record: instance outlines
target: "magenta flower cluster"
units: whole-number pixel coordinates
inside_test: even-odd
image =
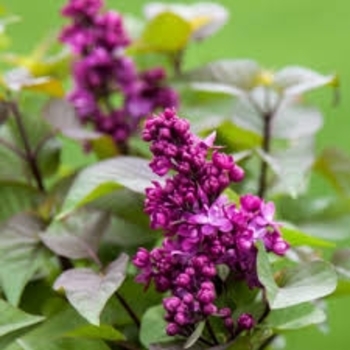
[[[154,156],[150,164],[153,171],[160,176],[169,174],[164,183],[156,182],[146,190],[145,212],[150,216],[151,226],[156,229],[162,229],[165,235],[162,246],[149,251],[141,247],[132,261],[141,271],[136,280],[147,285],[153,281],[158,292],[170,292],[171,296],[165,298],[163,304],[166,311],[167,331],[169,335],[183,334],[187,335],[194,325],[210,316],[222,317],[225,326],[231,331],[250,328],[255,324],[252,315],[242,313],[236,324],[232,318],[232,310],[228,307],[219,308],[215,303],[219,295],[214,282],[218,280],[218,265],[226,265],[230,272],[230,278],[244,280],[252,288],[261,286],[257,276],[256,265],[257,249],[255,244],[258,240],[263,242],[267,250],[282,256],[290,246],[281,237],[279,226],[274,220],[274,203],[266,203],[258,197],[250,194],[240,197],[240,205],[230,202],[223,192],[233,182],[239,182],[244,178],[244,172],[234,161],[233,157],[222,152],[214,144],[215,134],[203,140],[191,133],[189,122],[178,117],[174,109],[166,109],[161,115],[147,118],[142,138],[151,144],[150,148]]]
[[[138,72],[132,59],[124,55],[124,49],[131,43],[124,27],[122,17],[117,13],[112,11],[102,12],[102,0],[71,0],[62,10],[62,15],[71,18],[72,23],[64,28],[59,39],[70,46],[76,59],[73,66],[74,86],[73,90],[69,95],[69,99],[73,104],[82,122],[92,122],[96,129],[101,132],[110,135],[118,145],[125,145],[129,137],[137,128],[141,119],[159,108],[176,107],[178,103],[178,97],[174,90],[165,85],[165,73],[163,69],[157,68],[142,72]],[[116,102],[115,93],[120,93],[122,102]]]

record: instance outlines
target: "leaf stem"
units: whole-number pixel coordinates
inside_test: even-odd
[[[25,160],[26,160],[26,154],[25,154],[19,149],[14,145],[7,141],[1,138],[0,139],[0,144],[2,145],[13,152],[14,153],[19,157]]]
[[[45,193],[45,188],[43,183],[42,176],[39,169],[35,155],[31,148],[29,141],[27,132],[24,127],[22,114],[20,112],[16,103],[10,101],[8,105],[15,119],[21,139],[22,139],[26,161],[27,161],[38,188],[41,192]]]
[[[273,115],[272,113],[268,112],[263,117],[264,126],[263,133],[263,141],[262,148],[265,154],[269,154],[270,150],[271,142],[271,123]],[[266,161],[267,160],[261,159],[260,171],[259,175],[258,196],[262,198],[266,195],[265,194],[267,187],[267,175],[268,165]]]
[[[141,324],[139,319],[135,312],[134,311],[122,295],[117,291],[115,294],[116,297],[121,304],[129,315],[139,330]]]

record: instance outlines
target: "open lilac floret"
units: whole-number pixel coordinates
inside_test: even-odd
[[[239,182],[244,178],[244,172],[234,161],[233,157],[221,152],[213,145],[215,136],[202,140],[191,133],[189,122],[178,117],[174,109],[167,109],[162,114],[148,118],[143,133],[144,140],[151,143],[151,149],[153,156],[150,166],[155,173],[162,176],[171,173],[162,186],[158,181],[146,190],[145,211],[150,217],[151,227],[164,230],[164,238],[162,246],[149,251],[141,247],[132,261],[141,271],[136,280],[147,285],[153,281],[158,292],[170,292],[171,296],[164,299],[163,304],[166,311],[167,331],[168,335],[187,334],[185,330],[210,316],[222,317],[225,326],[231,330],[234,326],[232,311],[229,307],[219,308],[215,303],[218,296],[215,286],[218,265],[227,265],[233,277],[246,281],[249,287],[261,287],[256,270],[257,249],[255,244],[258,240],[263,242],[267,250],[282,256],[290,246],[280,235],[279,226],[274,220],[274,203],[266,203],[259,197],[249,194],[240,197],[240,205],[231,202],[222,192],[233,182]],[[249,329],[255,324],[250,314],[242,314],[237,321],[237,328]]]

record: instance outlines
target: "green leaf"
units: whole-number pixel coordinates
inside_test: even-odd
[[[142,36],[141,43],[139,43],[141,49],[165,52],[175,52],[184,49],[190,39],[191,31],[191,27],[188,22],[176,14],[169,12],[162,12],[147,23]]]
[[[134,275],[128,275],[122,285],[118,290],[118,294],[128,302],[132,302],[132,308],[140,318],[144,316],[148,309],[153,306],[159,305],[162,301],[164,295],[156,291],[152,283],[146,291],[144,285],[135,282]],[[120,329],[132,324],[134,325],[133,321],[128,314],[117,298],[111,298],[103,312],[101,319],[101,323],[106,323],[114,325]],[[137,298],[133,298],[136,294]]]
[[[334,241],[344,240],[350,237],[350,200],[337,197],[329,197],[313,198],[304,196],[297,199],[284,198],[280,200],[277,206],[279,209],[280,216],[284,219],[297,224],[300,229],[315,237],[318,237]]]
[[[327,85],[331,86],[336,84],[336,75],[330,75],[326,76],[307,68],[296,66],[290,66],[292,67],[287,67],[275,73],[273,80],[273,86],[277,89],[283,91],[284,95],[291,96],[299,95],[304,93]]]
[[[181,3],[183,4],[171,3],[156,3],[147,3],[143,9],[145,15],[148,20],[153,18],[161,13],[168,12],[175,14],[187,21],[191,26],[192,33],[191,38],[195,40],[202,40],[213,34],[225,24],[229,16],[229,14],[226,8],[219,4],[208,2],[189,4]]]
[[[168,342],[152,344],[149,346],[149,350],[183,350],[184,348],[184,344],[183,342],[175,341],[171,341],[173,342]],[[189,348],[191,350],[201,350],[204,348],[203,347],[199,345],[195,345]],[[216,349],[216,347],[214,348],[207,349],[210,350],[223,350],[224,348]]]
[[[39,191],[31,186],[19,183],[7,181],[2,181],[0,184],[0,221],[8,219],[12,216],[19,212],[30,209],[33,209],[38,202],[40,195]]]
[[[76,312],[71,309],[66,309],[43,322],[43,323],[34,329],[22,336],[20,336],[11,344],[3,350],[71,350],[75,349],[94,350],[110,350],[101,340],[75,339],[64,339],[65,333],[87,324]]]
[[[0,229],[1,233],[0,248],[0,283],[4,293],[11,304],[16,305],[19,303],[21,295],[25,286],[37,271],[46,265],[47,256],[44,249],[40,247],[40,241],[38,236],[43,224],[39,219],[29,214],[17,214],[6,222]]]
[[[39,236],[44,243],[44,244],[57,254],[69,258],[74,259],[91,258],[94,262],[96,260],[100,239],[105,232],[109,224],[109,216],[107,213],[99,212],[89,209],[81,210],[61,221],[53,221],[51,225]]]
[[[337,277],[334,269],[329,263],[322,261],[312,261],[284,271],[282,273],[280,287],[275,282],[265,249],[260,244],[259,249],[257,265],[258,274],[260,282],[264,285],[269,303],[271,309],[279,309],[300,304],[305,302],[314,300],[330,294],[335,290],[337,283]]]
[[[111,263],[103,274],[97,273],[91,269],[87,268],[77,268],[68,270],[62,273],[55,282],[53,288],[56,290],[64,290],[67,297],[72,306],[85,318],[91,323],[98,326],[100,323],[100,315],[108,300],[118,289],[124,281],[128,261],[128,257],[126,254],[122,254],[118,259]]]
[[[205,321],[201,321],[196,327],[194,331],[189,337],[183,347],[184,349],[188,349],[197,342],[197,341],[201,336],[204,330],[205,326]]]
[[[167,323],[164,319],[164,309],[162,305],[157,305],[159,306],[154,306],[148,309],[143,316],[141,321],[140,338],[141,343],[147,348],[149,348],[150,344],[169,341],[174,338],[167,336],[165,331]]]
[[[84,169],[76,178],[66,198],[61,212],[56,219],[60,219],[82,206],[91,202],[122,187],[128,188],[136,192],[144,193],[146,187],[150,186],[152,181],[157,179],[148,166],[148,161],[140,158],[126,156],[102,161]]]
[[[321,112],[316,108],[308,106],[302,106],[295,102],[290,102],[282,104],[273,118],[271,132],[274,138],[283,139],[288,139],[292,140],[313,135],[320,130],[323,124],[323,118]]]
[[[274,278],[270,262],[269,261],[268,255],[262,242],[257,242],[258,251],[257,262],[257,272],[259,280],[264,287],[267,299],[271,306],[271,303],[276,297],[279,291],[279,288],[274,279]]]
[[[297,329],[324,322],[326,319],[326,315],[321,309],[310,303],[304,303],[302,304],[293,306],[281,309],[271,311],[266,320],[266,324],[271,327],[277,330],[292,330]]]
[[[1,337],[7,334],[15,331],[38,323],[44,320],[44,317],[41,316],[31,315],[22,311],[22,310],[16,308],[11,305],[0,299],[0,337]]]
[[[291,227],[287,226],[283,226],[280,230],[284,239],[293,247],[298,246],[309,246],[314,247],[331,248],[335,246],[335,244],[331,242],[324,240],[321,239],[308,234],[296,228]]]
[[[56,138],[48,139],[40,149],[38,153],[38,163],[41,174],[48,177],[54,175],[57,171],[59,167],[60,163],[61,148],[62,148],[61,142]]]
[[[307,138],[299,139],[292,143],[291,147],[286,150],[272,154],[269,158],[272,163],[270,163],[276,175],[271,191],[276,194],[286,193],[294,198],[306,191],[308,181],[314,161],[314,140],[308,136]]]
[[[340,195],[348,197],[350,196],[350,156],[342,151],[338,149],[334,148],[326,148],[317,159],[314,166],[314,169],[326,178],[330,182]]]
[[[192,82],[218,83],[222,86],[226,86],[233,95],[240,95],[243,91],[248,91],[255,87],[261,70],[260,66],[255,61],[249,60],[220,60],[208,64],[204,67],[198,68],[188,73],[185,77]],[[211,89],[215,89],[215,85],[212,85]],[[196,85],[197,89],[200,86]]]
[[[27,168],[27,165],[24,160],[11,150],[3,145],[3,143],[10,145],[15,149],[22,150],[23,146],[17,147],[16,140],[7,122],[5,125],[1,125],[0,130],[0,137],[1,141],[0,146],[0,158],[3,164],[7,165],[0,167],[0,179],[3,181],[13,181],[24,180],[24,176]]]
[[[226,145],[229,151],[234,151],[250,149],[261,146],[262,140],[260,135],[252,131],[243,128],[229,121],[224,121],[217,129],[218,134],[217,139],[218,137],[218,143],[222,143]]]
[[[111,326],[109,325],[103,324],[99,326],[91,325],[87,325],[79,327],[71,331],[68,332],[63,336],[68,337],[77,338],[100,339],[114,341],[125,340],[125,336],[120,332]]]

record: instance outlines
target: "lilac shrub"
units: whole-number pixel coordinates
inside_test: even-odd
[[[164,230],[164,239],[161,247],[157,247],[149,251],[141,247],[132,261],[141,271],[136,280],[147,285],[153,281],[158,292],[170,291],[171,296],[164,298],[163,305],[166,311],[167,331],[168,335],[187,335],[192,326],[210,316],[220,317],[232,333],[235,322],[232,318],[232,310],[227,306],[219,308],[214,301],[219,297],[214,282],[218,275],[217,269],[218,265],[226,265],[236,280],[245,280],[250,288],[261,287],[256,270],[257,249],[255,244],[258,240],[262,241],[267,251],[283,256],[290,245],[282,239],[278,224],[274,220],[274,206],[272,202],[266,203],[263,199],[251,194],[243,195],[240,199],[240,205],[231,202],[224,192],[232,182],[240,182],[244,176],[244,170],[236,164],[233,157],[220,151],[220,147],[214,145],[215,133],[202,141],[190,131],[189,121],[178,117],[174,109],[166,109],[164,113],[147,119],[143,133],[143,139],[151,144],[150,148],[153,156],[150,166],[154,173],[161,176],[168,175],[164,184],[156,182],[146,190],[145,211],[150,217],[151,228]],[[238,327],[245,330],[253,327],[254,321],[250,314],[242,314],[238,320]]]
[[[178,99],[176,92],[165,84],[166,76],[165,71],[161,68],[155,68],[143,72],[139,72],[133,60],[125,54],[125,48],[131,43],[124,26],[122,17],[119,13],[112,11],[102,11],[103,4],[102,0],[70,0],[62,10],[62,15],[71,19],[71,23],[62,30],[60,40],[70,46],[75,59],[72,71],[74,82],[73,90],[69,93],[68,98],[75,107],[77,115],[83,123],[91,122],[97,131],[111,136],[122,151],[126,152],[128,139],[137,129],[141,119],[158,108],[177,107]],[[121,106],[115,104],[113,100],[116,94],[120,94],[122,98]]]

